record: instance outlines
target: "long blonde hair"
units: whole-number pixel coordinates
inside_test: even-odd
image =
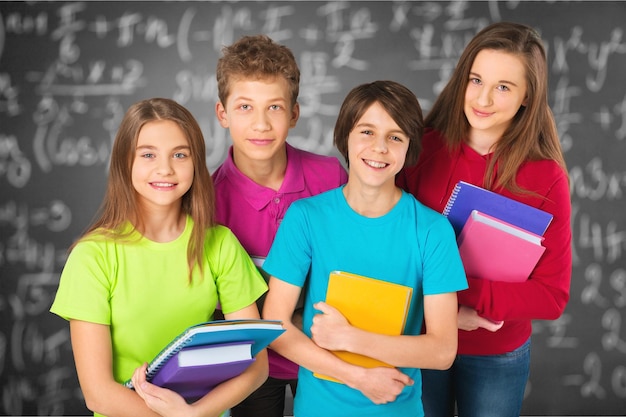
[[[561,148],[555,121],[548,103],[548,73],[546,53],[540,35],[532,28],[522,24],[507,22],[499,22],[485,27],[470,41],[461,56],[453,74],[426,117],[425,124],[441,132],[446,139],[448,147],[452,150],[457,150],[462,142],[468,138],[470,126],[463,110],[466,90],[469,80],[469,74],[475,58],[480,51],[485,49],[496,50],[515,55],[521,59],[525,66],[527,89],[527,105],[520,108],[501,138],[496,144],[493,157],[488,166],[483,185],[490,189],[501,187],[517,192],[525,192],[516,184],[516,175],[521,165],[528,160],[550,159],[556,161],[566,172],[566,167]]]
[[[134,103],[127,111],[119,127],[112,149],[109,176],[105,195],[94,220],[79,240],[102,236],[119,241],[128,240],[141,225],[143,221],[139,208],[137,194],[132,185],[131,174],[139,132],[146,123],[157,120],[169,120],[175,122],[185,134],[190,146],[190,156],[193,160],[194,174],[192,185],[182,198],[181,211],[193,219],[194,225],[187,252],[190,277],[195,265],[202,271],[205,237],[209,228],[215,225],[214,215],[215,197],[213,183],[206,165],[206,148],[202,132],[196,120],[188,110],[173,100],[162,98],[152,98]],[[128,221],[134,228],[123,230]],[[76,246],[76,241],[69,250]]]

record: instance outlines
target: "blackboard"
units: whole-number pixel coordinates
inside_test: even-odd
[[[623,415],[626,411],[626,42],[626,2],[524,2],[516,1],[388,2],[87,2],[0,2],[0,412],[9,415],[87,415],[74,371],[67,323],[48,313],[69,246],[91,220],[103,194],[112,139],[126,107],[140,99],[155,96],[170,97],[187,106],[199,120],[206,137],[209,169],[214,170],[223,159],[230,140],[212,112],[216,101],[215,65],[222,46],[245,34],[264,33],[293,49],[302,70],[301,117],[289,140],[294,146],[333,155],[332,129],[342,98],[356,84],[377,79],[394,79],[413,89],[426,111],[448,77],[467,41],[482,27],[497,20],[513,20],[533,25],[542,33],[550,56],[550,102],[555,114],[571,178],[574,265],[569,306],[559,321],[534,323],[532,368],[523,411],[525,415]]]

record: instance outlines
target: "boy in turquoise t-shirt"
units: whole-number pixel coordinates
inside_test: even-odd
[[[457,291],[468,287],[451,224],[444,216],[426,207],[395,185],[395,176],[402,167],[417,161],[423,124],[418,100],[410,90],[393,81],[377,81],[354,88],[347,96],[341,108],[335,128],[335,144],[349,164],[349,179],[345,186],[293,203],[284,218],[265,263],[265,269],[270,275],[269,290],[263,311],[264,318],[284,320],[286,332],[271,345],[274,349],[300,365],[299,382],[294,413],[297,417],[320,416],[329,417],[358,416],[362,417],[423,416],[420,368],[447,369],[455,358],[457,345]],[[408,286],[413,289],[410,310],[403,335],[393,336],[371,333],[351,326],[337,310],[324,302],[330,274],[335,269]],[[346,351],[368,356],[394,366],[366,368],[344,362],[330,351]],[[289,320],[301,292],[305,294],[302,331]],[[314,373],[332,377],[341,383],[317,377]],[[421,335],[422,323],[426,325],[426,332]]]

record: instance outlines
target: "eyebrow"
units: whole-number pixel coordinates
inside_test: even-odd
[[[371,128],[375,129],[378,127],[375,125],[370,123],[364,122],[362,123],[357,123],[354,127],[353,129],[358,128]],[[407,135],[403,130],[399,128],[399,129],[392,130],[387,133]]]
[[[157,149],[157,147],[153,145],[138,145],[136,148],[136,150],[143,149],[148,149],[150,150]],[[171,150],[177,151],[182,149],[186,149],[189,150],[191,146],[187,145],[181,145],[176,147],[175,147]]]
[[[501,84],[508,84],[516,87],[519,86],[515,83],[511,81],[507,80],[499,80],[498,83]],[[477,78],[481,78],[482,80],[482,76],[480,76],[480,74],[472,72],[470,72],[469,75]]]

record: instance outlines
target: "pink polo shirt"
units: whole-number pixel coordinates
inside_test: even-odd
[[[347,172],[336,157],[320,155],[298,149],[286,143],[287,163],[284,181],[278,191],[259,185],[240,172],[233,160],[231,147],[225,160],[212,175],[216,194],[216,221],[231,229],[252,258],[260,265],[270,249],[274,237],[287,209],[293,201],[318,194],[340,186],[347,182]],[[271,377],[282,379],[296,379],[298,366],[269,349],[269,373]]]

